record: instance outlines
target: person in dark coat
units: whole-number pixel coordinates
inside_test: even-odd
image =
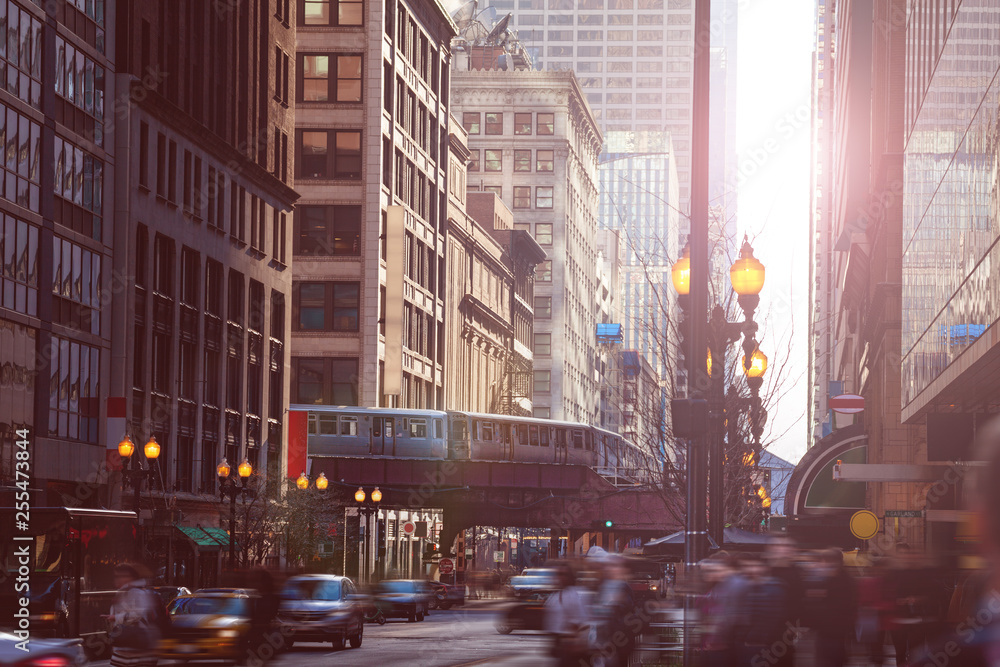
[[[816,658],[816,667],[843,667],[847,659],[847,642],[855,627],[856,611],[856,597],[854,583],[843,567],[843,553],[838,549],[830,549],[820,553],[817,567],[819,578],[807,592],[813,594],[811,600],[816,611],[812,624],[812,628],[815,634]]]
[[[789,653],[793,643],[785,639],[786,629],[785,619],[789,601],[785,584],[770,572],[765,562],[753,555],[745,555],[741,559],[741,571],[746,580],[738,605],[740,621],[737,636],[738,665],[745,667],[758,667],[762,664],[773,665]]]
[[[773,538],[768,544],[765,557],[772,576],[783,584],[786,595],[786,603],[782,613],[782,625],[787,628],[798,628],[803,624],[804,606],[803,608],[804,592],[803,580],[799,567],[795,564],[796,546],[791,538],[780,536]],[[777,662],[773,663],[777,667],[791,667],[795,664],[796,646],[799,637],[796,633],[796,639],[789,644],[787,652],[777,658]]]
[[[946,632],[930,641],[926,648],[912,651],[908,663],[897,659],[897,664],[910,666],[943,665],[950,667],[995,667],[1000,664],[1000,482],[1000,419],[994,419],[977,430],[975,460],[988,462],[978,470],[972,502],[975,523],[982,529],[980,548],[987,563],[986,582],[977,603],[970,607],[966,616]]]

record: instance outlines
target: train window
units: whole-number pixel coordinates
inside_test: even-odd
[[[502,441],[505,445],[509,445],[511,442],[511,424],[501,424],[502,437]]]
[[[537,425],[532,425],[529,427],[530,433],[530,446],[539,446],[539,435],[538,430],[539,430]]]
[[[337,415],[321,414],[319,417],[319,433],[322,435],[337,435]]]
[[[563,429],[555,429],[555,446],[560,447],[566,447],[566,431]]]
[[[318,428],[317,424],[318,420],[316,414],[308,414],[308,435],[316,435]]]
[[[358,435],[358,418],[351,416],[342,416],[340,419],[340,435],[349,436],[354,436]]]
[[[452,421],[451,432],[452,438],[455,440],[466,440],[466,429],[467,425],[465,421],[456,419]]]
[[[593,450],[593,434],[589,431],[585,433],[586,445],[586,449]]]
[[[434,419],[435,433],[435,438],[440,440],[443,436],[443,421],[440,419]]]
[[[572,433],[573,447],[577,449],[582,449],[584,446],[584,432],[581,430],[573,430]]]
[[[412,438],[427,438],[427,427],[425,419],[417,419],[411,418],[409,421],[409,436]]]
[[[372,433],[374,437],[381,437],[382,433],[383,419],[378,417],[374,417],[373,422]]]
[[[493,422],[482,422],[482,429],[481,440],[486,441],[493,441]]]
[[[528,432],[527,425],[522,424],[517,426],[518,438],[518,444],[524,446],[528,446]]]
[[[385,437],[389,438],[394,437],[394,418],[385,418]]]
[[[544,447],[549,447],[550,430],[548,427],[540,427],[540,445]]]

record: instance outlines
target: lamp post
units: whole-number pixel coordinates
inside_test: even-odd
[[[248,491],[247,482],[253,471],[252,466],[246,458],[237,468],[237,474],[233,476],[233,471],[226,458],[223,458],[216,468],[220,486],[220,497],[223,501],[228,495],[230,502],[229,566],[231,572],[235,570],[235,559],[236,521],[235,512],[237,495],[244,499]]]
[[[309,520],[309,547],[315,557],[317,549],[316,548],[315,536],[316,528],[313,513],[313,507],[311,503],[308,507],[307,513]],[[310,479],[303,470],[295,482],[296,488],[303,492],[308,492],[310,487]],[[314,482],[315,488],[322,493],[328,488],[329,480],[322,471]]]
[[[127,434],[118,445],[118,453],[125,461],[122,470],[122,487],[123,491],[131,486],[134,490],[133,509],[138,517],[140,509],[140,493],[143,480],[148,480],[151,489],[156,477],[156,464],[161,448],[155,437],[151,437],[142,450],[149,467],[144,467],[138,457],[132,458],[135,451],[135,445]]]
[[[357,503],[357,510],[364,518],[365,535],[363,541],[361,542],[363,553],[361,577],[362,581],[369,581],[371,575],[369,572],[369,555],[372,551],[369,547],[369,543],[374,544],[369,527],[370,518],[379,512],[379,504],[382,499],[382,493],[377,486],[370,494],[370,503],[366,503],[366,494],[363,488],[359,487],[355,493],[354,497]],[[378,545],[373,545],[376,550]],[[372,564],[374,569],[374,560]]]
[[[723,497],[724,480],[726,404],[725,361],[730,344],[743,337],[744,368],[757,405],[752,414],[756,444],[759,448],[759,434],[756,425],[760,410],[758,394],[767,360],[757,347],[756,334],[758,326],[753,317],[759,302],[759,293],[764,284],[765,268],[753,255],[753,248],[745,236],[739,257],[730,268],[730,279],[744,316],[744,321],[728,322],[724,309],[716,304],[706,327],[707,341],[705,372],[708,380],[708,461],[704,460],[706,451],[692,445],[693,438],[688,445],[688,482],[689,532],[699,543],[704,532],[705,496],[703,486],[707,472],[709,487],[709,533],[714,541],[721,546],[724,539],[725,514]],[[685,321],[691,316],[689,295],[691,286],[690,252],[688,246],[672,268],[672,279]],[[699,374],[695,363],[703,356],[689,339],[685,339],[684,349],[690,382],[694,383]],[[701,544],[691,544],[691,557],[696,562],[704,555]],[[760,363],[762,358],[764,366],[752,381],[749,372],[754,363]]]

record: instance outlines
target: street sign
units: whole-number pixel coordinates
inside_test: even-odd
[[[451,559],[447,558],[442,558],[438,564],[440,574],[451,574],[454,570],[454,563]]]
[[[414,533],[416,528],[414,522],[410,521],[407,521],[403,523],[402,529],[404,534],[411,537]]]
[[[842,394],[837,396],[829,398],[828,403],[829,408],[835,412],[842,414],[854,414],[864,411],[864,397],[853,394]]]
[[[879,521],[877,516],[872,512],[868,510],[861,510],[853,514],[850,520],[850,530],[855,537],[862,540],[867,540],[873,537],[877,534],[879,527]]]
[[[885,510],[885,518],[923,518],[923,510]]]
[[[497,563],[504,562],[505,558],[505,553],[502,551],[494,551],[493,556],[493,560]]]

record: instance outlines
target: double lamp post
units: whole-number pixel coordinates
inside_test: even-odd
[[[762,408],[759,392],[767,366],[767,357],[760,351],[756,337],[758,326],[754,318],[765,276],[765,267],[754,256],[749,241],[745,238],[738,258],[730,269],[730,280],[744,317],[743,321],[729,322],[722,305],[715,305],[705,328],[704,351],[698,351],[688,331],[691,314],[690,294],[691,284],[690,249],[686,246],[682,256],[672,267],[672,280],[684,318],[679,330],[685,334],[682,346],[689,378],[688,398],[671,401],[675,435],[687,439],[688,524],[686,531],[686,561],[695,564],[707,554],[707,534],[721,547],[724,541],[725,513],[724,498],[727,424],[730,436],[729,449],[745,444],[732,441],[738,438],[736,405],[743,402],[732,386],[727,406],[725,363],[730,345],[742,338],[743,357],[741,365],[751,392],[749,405],[752,441],[748,451],[732,452],[746,465],[755,469],[760,457],[760,439],[766,414]],[[708,482],[708,531],[705,530],[706,478]]]

